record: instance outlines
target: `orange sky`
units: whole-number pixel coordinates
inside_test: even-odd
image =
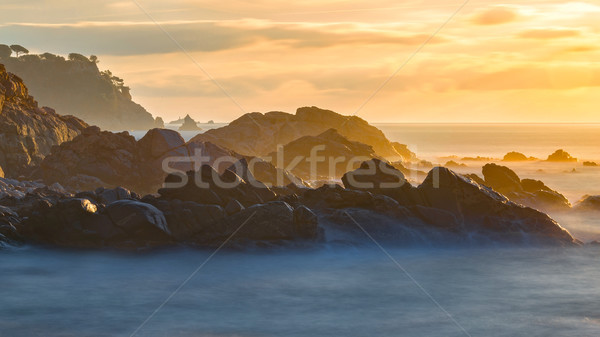
[[[169,120],[188,113],[198,120],[229,121],[245,112],[279,110],[293,112],[299,106],[316,105],[346,114],[356,114],[372,122],[600,122],[596,101],[600,93],[599,23],[600,5],[591,1],[471,1],[360,110],[361,105],[463,4],[464,0],[395,1],[389,0],[355,1],[302,1],[297,3],[269,0],[244,1],[136,0],[199,64],[194,64],[133,1],[101,1],[83,4],[75,0],[32,0],[23,5],[21,0],[3,0],[0,6],[0,43],[20,43],[34,52],[97,54],[101,69],[110,69],[132,87],[133,98],[154,114]],[[208,78],[202,69],[212,76],[239,105],[235,104]]]

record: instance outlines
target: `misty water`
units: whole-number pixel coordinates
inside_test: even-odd
[[[600,246],[586,246],[581,248],[483,247],[383,247],[398,264],[366,238],[360,247],[349,247],[321,244],[309,249],[289,249],[254,251],[220,251],[139,330],[136,336],[491,336],[600,336]],[[211,251],[178,248],[141,253],[69,251],[29,247],[0,249],[0,336],[129,336],[211,255]],[[560,147],[582,159],[600,161],[600,126],[502,126],[450,125],[427,128],[417,125],[379,125],[391,140],[409,144],[420,157],[437,163],[452,155],[502,157],[506,152],[515,151],[543,158]],[[600,194],[600,168],[583,168],[580,163],[555,164],[534,162],[508,165],[523,177],[541,179],[549,186],[563,193],[574,203],[585,194]],[[578,238],[586,242],[600,239],[600,217],[594,214],[580,215],[558,213],[551,215]],[[467,166],[459,171],[479,173],[484,162],[465,162]]]

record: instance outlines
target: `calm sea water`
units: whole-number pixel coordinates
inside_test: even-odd
[[[219,253],[184,287],[139,331],[138,336],[441,336],[600,336],[600,285],[599,248],[578,249],[517,249],[501,248],[481,250],[389,250],[391,254],[419,285],[421,289],[396,265],[378,249],[321,249],[307,252]],[[2,285],[0,289],[0,336],[130,336],[148,317],[208,256],[209,252],[180,250],[138,255],[103,253],[69,253],[28,248],[1,253]],[[423,289],[438,303],[440,308],[424,293]],[[453,322],[440,307],[447,311],[457,323]]]
[[[600,248],[589,246],[577,249],[502,248],[476,249],[390,249],[389,253],[399,262],[401,268],[375,247],[367,246],[359,248],[321,246],[309,251],[218,252],[135,336],[253,336],[544,336],[600,336]],[[0,336],[130,336],[202,263],[212,252],[180,249],[134,254],[107,252],[74,252],[25,247],[0,250]],[[600,127],[595,125],[388,125],[377,125],[393,140],[409,144],[420,157],[439,162],[452,155],[500,157],[512,149],[542,158],[560,147],[581,158],[600,159]],[[508,165],[522,176],[541,179],[573,200],[587,193],[600,194],[600,169],[584,168],[579,164],[524,163]],[[552,214],[560,223],[583,241],[600,239],[600,217]],[[465,162],[468,166],[460,171],[479,173],[484,162]],[[440,305],[434,304],[425,291]]]

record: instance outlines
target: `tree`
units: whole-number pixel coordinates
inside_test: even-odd
[[[95,55],[91,55],[89,58],[90,61],[97,64],[98,63],[99,63],[98,57]]]
[[[15,53],[18,58],[20,53],[28,54],[29,52],[30,51],[22,46],[18,45],[11,45],[10,47]]]
[[[71,53],[68,55],[68,59],[72,61],[86,62],[90,62],[90,60],[85,56],[81,54],[75,53]]]
[[[9,58],[12,54],[12,50],[8,45],[0,44],[0,59],[2,59]]]

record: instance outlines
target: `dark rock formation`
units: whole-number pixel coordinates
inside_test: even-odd
[[[268,157],[272,158],[272,163],[281,168],[281,164],[295,175],[305,180],[332,179],[338,178],[348,171],[354,169],[359,166],[362,161],[377,157],[371,146],[349,140],[333,129],[330,129],[316,136],[305,136],[291,142],[284,146],[281,150],[269,154]],[[331,161],[335,158],[335,162]]]
[[[180,125],[179,131],[201,131],[202,129],[198,127],[197,122],[194,120],[188,115],[186,115],[181,126]]]
[[[418,188],[406,183],[399,187],[386,185],[391,181],[401,179],[403,174],[386,163],[374,159],[375,173],[363,171],[371,164],[362,163],[363,170],[350,171],[345,177],[354,176],[357,180],[373,182],[373,186],[347,189],[337,185],[325,185],[318,189],[289,187],[287,193],[278,195],[266,186],[253,186],[229,169],[220,174],[206,164],[198,174],[191,172],[187,175],[188,181],[184,186],[163,188],[160,196],[149,195],[143,198],[121,188],[110,190],[101,189],[72,195],[42,187],[16,197],[7,196],[0,199],[0,242],[10,243],[21,242],[70,247],[93,248],[105,247],[134,248],[179,244],[185,244],[216,247],[226,241],[237,246],[259,245],[266,246],[321,240],[359,244],[367,241],[364,231],[377,240],[397,244],[485,244],[492,243],[578,245],[577,241],[545,214],[516,204],[490,189],[443,168],[435,168]],[[176,183],[182,176],[171,175],[166,182]],[[207,187],[189,182],[198,176]],[[218,181],[238,184],[228,188],[219,185]],[[345,183],[351,184],[351,179],[345,179]]]
[[[28,93],[28,89],[20,78],[6,71],[4,66],[0,64],[0,170],[2,176],[11,177],[16,177],[27,174],[30,166],[39,164],[46,155],[50,153],[52,147],[72,139],[87,126],[83,121],[71,116],[59,116],[53,109],[45,107],[39,108],[37,102]]]
[[[482,171],[485,179],[485,185],[491,187],[496,191],[505,195],[512,201],[531,207],[545,211],[568,210],[571,206],[567,198],[558,192],[548,187],[541,181],[530,179],[525,179],[521,180],[517,174],[507,167],[494,164],[488,164],[484,166]]]
[[[96,125],[106,130],[141,130],[154,128],[157,122],[150,113],[140,105],[132,101],[129,87],[125,86],[122,79],[113,75],[109,70],[100,72],[96,63],[81,55],[67,60],[60,56],[45,53],[41,55],[28,55],[17,58],[13,57],[2,60],[8,70],[24,79],[33,95],[43,104],[51,106],[62,113],[75,116],[92,125]]]
[[[371,146],[377,155],[387,157],[401,157],[395,146],[388,140],[382,132],[359,117],[353,116],[343,116],[332,111],[320,109],[316,107],[306,107],[298,109],[295,115],[282,112],[254,113],[246,114],[224,127],[210,130],[193,138],[192,140],[207,141],[245,155],[259,156],[268,154],[277,151],[277,145],[284,145],[304,136],[316,136],[332,128],[337,130],[341,135],[352,141],[357,141]]]
[[[595,162],[589,161],[585,161],[584,163],[583,161],[583,166],[590,167],[598,167],[599,165]]]
[[[528,157],[525,155],[519,152],[508,152],[504,157],[502,161],[511,162],[531,161],[538,160],[537,158],[533,157]]]
[[[92,190],[98,187],[112,188],[122,186],[142,194],[155,193],[162,185],[166,176],[172,172],[184,173],[199,167],[203,164],[214,165],[221,174],[234,163],[246,157],[207,142],[192,142],[186,143],[176,131],[164,129],[151,129],[139,142],[126,132],[118,133],[103,131],[96,127],[90,127],[73,140],[54,148],[51,155],[47,156],[31,175],[35,179],[43,179],[48,185],[57,182],[66,188],[75,191]],[[252,162],[250,171],[257,171],[259,180],[277,183],[277,175],[281,174],[284,185],[292,183],[302,184],[301,180],[295,177],[288,172],[276,169],[272,164],[250,157],[246,159]],[[168,166],[169,172],[163,168],[163,162]]]
[[[577,158],[572,157],[570,154],[565,151],[561,149],[559,149],[552,154],[548,156],[547,161],[552,162],[577,162]]]

